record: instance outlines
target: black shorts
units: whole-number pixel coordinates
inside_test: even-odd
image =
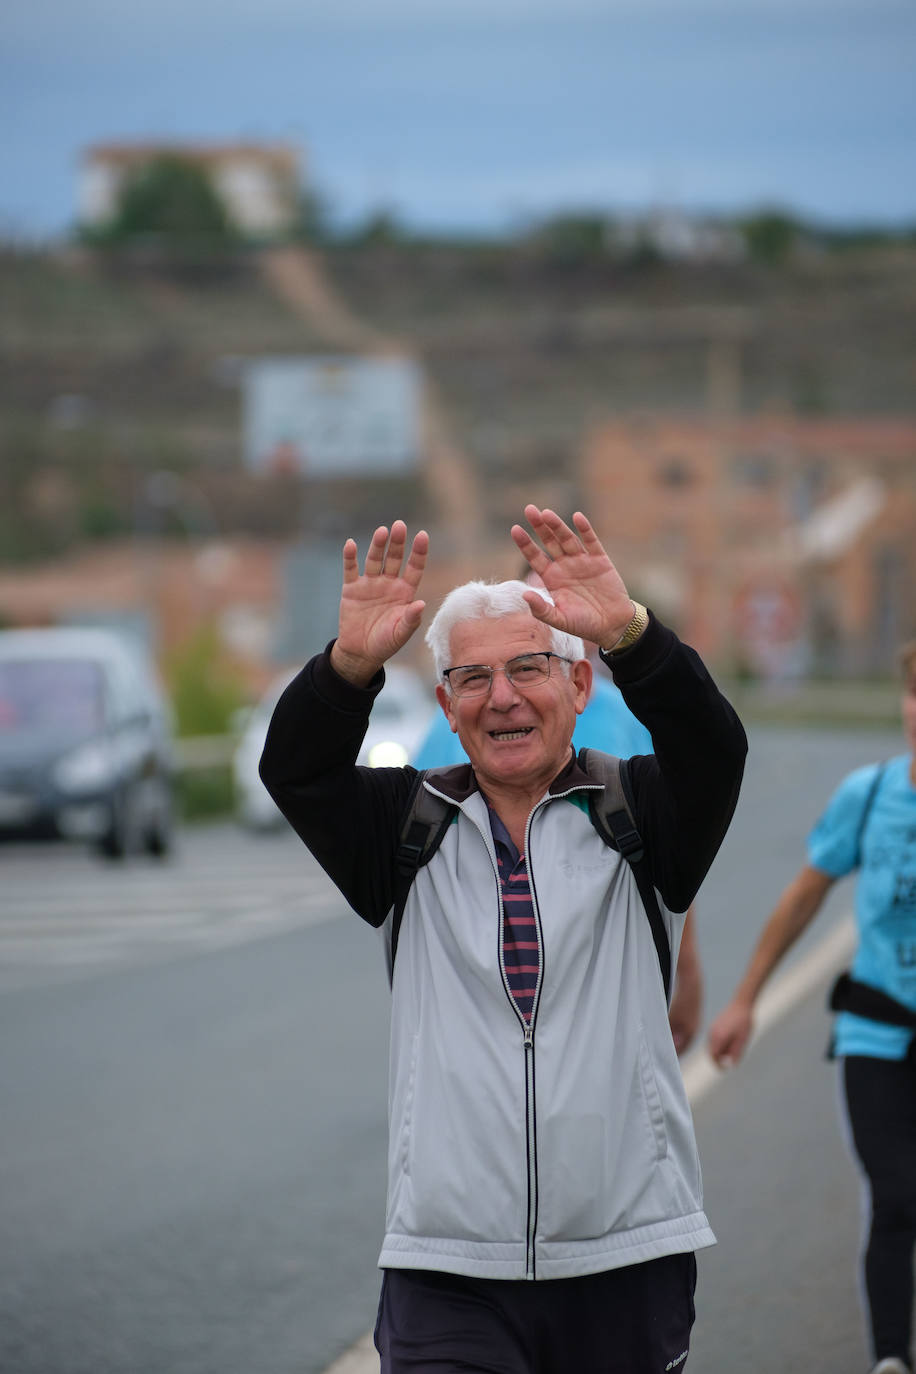
[[[696,1262],[690,1252],[582,1277],[539,1281],[478,1279],[431,1270],[385,1270],[374,1339],[381,1358],[381,1374],[667,1374],[679,1374],[686,1364],[695,1309]]]

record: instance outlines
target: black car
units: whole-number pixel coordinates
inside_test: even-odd
[[[85,841],[113,859],[137,850],[164,856],[172,843],[174,757],[171,711],[147,655],[127,637],[101,628],[56,627],[0,631],[0,836],[40,836]]]

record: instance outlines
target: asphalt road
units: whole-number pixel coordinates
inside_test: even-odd
[[[383,1220],[387,993],[377,936],[350,918],[292,836],[252,839],[226,827],[187,834],[176,862],[160,870],[142,862],[114,872],[72,852],[0,850],[0,1371],[16,1374],[318,1374],[372,1324],[378,1285],[375,1263]],[[836,1131],[832,1069],[821,1058],[827,1023],[820,989],[752,1051],[746,1065],[714,1088],[696,1109],[709,1212],[721,1245],[701,1257],[698,1325],[689,1368],[707,1374],[793,1369],[855,1374],[863,1366],[851,1260],[859,1217],[855,1178]],[[898,749],[898,737],[754,732],[751,763],[736,822],[697,905],[710,1013],[723,1002],[770,900],[802,859],[802,837],[830,787],[849,766]],[[817,924],[823,934],[850,904],[848,888]]]
[[[375,946],[352,922],[339,920],[201,957],[158,962],[0,998],[0,1099],[4,1103],[0,1153],[0,1365],[5,1374],[285,1374],[320,1369],[331,1354],[354,1337],[370,1311],[377,1280],[373,1265],[383,1216],[387,989]]]

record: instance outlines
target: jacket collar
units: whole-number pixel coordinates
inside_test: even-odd
[[[474,771],[470,763],[466,763],[428,771],[426,777],[428,785],[457,804],[463,803],[479,789]],[[570,745],[569,757],[563,768],[556,776],[548,789],[548,796],[561,795],[580,787],[594,786],[594,781],[580,764],[574,748]]]

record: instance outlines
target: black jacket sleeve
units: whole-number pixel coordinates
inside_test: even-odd
[[[368,768],[355,766],[373,703],[385,680],[381,672],[367,689],[356,688],[333,671],[328,650],[310,660],[281,696],[272,717],[260,763],[260,776],[276,804],[355,911],[373,926],[381,926],[393,902],[395,878],[394,858],[401,819],[415,770],[411,768]]]
[[[643,839],[654,884],[671,910],[683,912],[694,898],[724,838],[737,802],[747,750],[746,734],[735,711],[719,691],[698,655],[650,613],[650,625],[633,647],[619,655],[603,656],[629,708],[651,732],[655,754],[631,759],[629,766],[637,824]]]
[[[287,688],[274,710],[260,764],[260,775],[279,808],[358,915],[374,926],[381,926],[394,900],[396,881],[395,857],[402,815],[416,771],[413,767],[372,769],[355,766],[373,702],[385,679],[382,673],[366,688],[356,688],[333,671],[328,650],[312,659]],[[636,645],[609,661],[626,702],[652,734],[655,755],[635,757],[629,764],[637,823],[645,845],[652,880],[671,910],[685,910],[695,895],[723,839],[737,802],[747,745],[740,721],[695,653],[654,617]]]

